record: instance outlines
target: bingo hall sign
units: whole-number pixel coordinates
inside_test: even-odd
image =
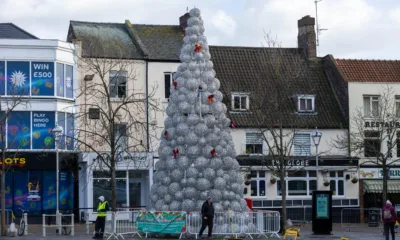
[[[31,62],[31,91],[32,95],[43,96],[54,96],[54,63],[52,62]]]

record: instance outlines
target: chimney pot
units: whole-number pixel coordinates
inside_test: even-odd
[[[309,14],[298,20],[298,47],[303,49],[305,54],[308,58],[316,57],[316,42],[315,23],[315,18],[312,17],[311,18]]]
[[[182,31],[186,31],[185,30],[187,26],[187,22],[190,17],[190,14],[188,13],[186,13],[179,18],[179,23],[181,24],[179,24],[182,30]]]

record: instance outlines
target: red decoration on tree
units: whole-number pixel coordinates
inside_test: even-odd
[[[195,46],[195,50],[193,51],[197,52],[200,52],[202,48],[202,45],[200,44],[196,44]]]
[[[215,149],[212,149],[210,152],[212,157],[214,158],[216,156],[216,152]]]
[[[231,120],[230,128],[235,128],[236,127],[234,122],[235,121]]]
[[[172,81],[174,82],[172,83],[174,87],[175,91],[177,88],[177,82],[176,81]]]
[[[179,155],[179,149],[177,148],[173,150],[173,153],[175,160],[177,156],[178,153]]]
[[[214,101],[213,97],[215,96],[212,94],[211,93],[208,97],[208,103],[213,103]]]
[[[167,141],[168,139],[168,133],[167,129],[164,133],[164,136]]]

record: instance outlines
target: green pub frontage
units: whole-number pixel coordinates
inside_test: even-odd
[[[383,182],[383,172],[382,168],[371,166],[362,166],[360,169],[360,182],[359,186],[360,190],[360,208],[380,208],[385,204],[382,202]],[[387,198],[395,205],[400,204],[400,166],[396,165],[388,168],[387,173],[389,177],[387,185]]]

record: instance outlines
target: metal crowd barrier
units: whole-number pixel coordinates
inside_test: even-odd
[[[133,238],[136,234],[141,237],[137,228],[137,218],[139,214],[139,211],[121,211],[119,212],[109,212],[107,213],[105,229],[104,234],[109,240],[111,238],[118,239],[120,238],[125,239],[123,235],[129,235]]]
[[[225,236],[232,235],[236,238],[240,235],[245,235],[252,238],[252,235],[264,236],[268,238],[267,235],[279,237],[278,233],[280,229],[280,213],[277,211],[259,211],[257,212],[239,213],[231,212],[231,215],[227,212],[221,212],[215,213],[213,229],[213,235],[223,235]],[[187,218],[187,229],[189,234],[195,235],[196,240],[197,239],[202,223],[200,212],[190,212]],[[206,228],[204,235],[207,234],[208,229]]]
[[[63,226],[64,227],[71,227],[71,231],[70,235],[73,236],[74,236],[75,231],[74,224],[74,214],[63,214],[59,213],[61,214],[42,214],[42,236],[45,237],[46,235],[46,228],[51,228],[53,227],[58,229],[58,234],[61,235]],[[56,217],[56,224],[54,225],[48,224],[50,225],[46,225],[46,217]],[[70,224],[62,224],[62,217],[71,217],[71,219]]]
[[[296,224],[308,224],[312,222],[312,207],[310,206],[303,206],[302,208],[300,207],[287,207],[286,210],[286,215],[288,220],[290,219],[292,223]]]
[[[382,224],[381,209],[377,208],[344,208],[341,212],[341,224],[343,228],[347,228],[349,232],[351,228],[356,228],[381,228]]]

